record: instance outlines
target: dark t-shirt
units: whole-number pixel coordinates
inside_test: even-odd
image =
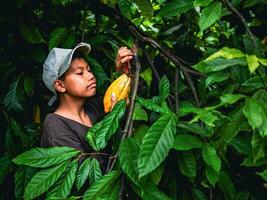
[[[42,147],[61,146],[65,146],[72,147],[79,150],[83,152],[92,152],[91,148],[86,140],[86,133],[90,127],[75,121],[59,115],[54,113],[49,113],[51,114],[47,114],[43,124],[43,131],[41,136],[41,140],[40,142]],[[94,96],[93,98],[89,98],[85,103],[85,111],[90,118],[93,124],[103,118],[104,114],[102,97],[98,96]]]

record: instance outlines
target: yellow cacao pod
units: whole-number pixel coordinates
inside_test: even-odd
[[[112,93],[114,94],[116,99],[114,103],[114,104],[120,100],[128,98],[128,96],[130,89],[131,79],[128,75],[124,74],[123,74],[117,78],[117,79],[113,81],[106,91],[104,97],[103,101],[104,105],[104,111],[107,113],[111,111],[112,109],[112,100],[111,102]]]

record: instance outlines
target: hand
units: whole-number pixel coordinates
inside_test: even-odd
[[[120,71],[125,73],[128,74],[129,74],[130,60],[133,58],[133,54],[131,50],[130,50],[126,47],[121,47],[118,51],[118,53],[116,59],[116,71]]]

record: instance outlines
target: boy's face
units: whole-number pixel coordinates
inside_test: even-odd
[[[71,62],[70,66],[66,72],[63,80],[65,91],[68,95],[75,97],[89,97],[95,95],[96,91],[96,80],[90,69],[90,68],[86,61],[82,58],[76,58]]]

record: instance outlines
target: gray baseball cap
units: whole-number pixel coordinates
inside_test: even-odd
[[[46,59],[43,65],[43,70],[42,79],[47,88],[52,91],[54,95],[50,100],[48,103],[50,106],[54,102],[57,97],[56,95],[56,91],[53,85],[54,81],[57,80],[66,72],[70,65],[74,52],[78,51],[84,55],[87,55],[91,50],[91,48],[89,44],[85,43],[79,43],[76,47],[72,49],[54,48],[51,50]]]

